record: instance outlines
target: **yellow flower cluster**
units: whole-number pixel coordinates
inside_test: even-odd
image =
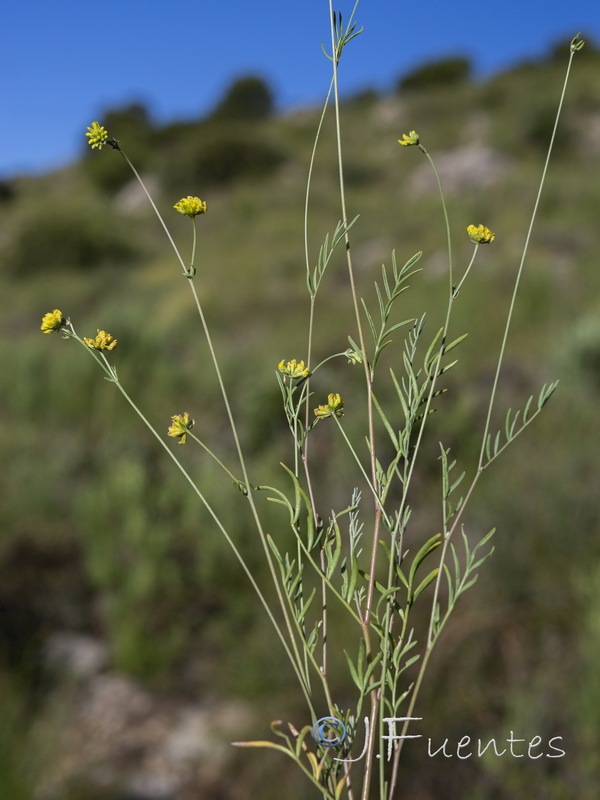
[[[191,420],[187,411],[183,415],[174,415],[171,417],[172,423],[168,430],[168,436],[175,438],[179,438],[179,444],[183,445],[186,441],[188,431],[194,426],[194,420]]]
[[[471,225],[467,226],[467,232],[472,242],[476,244],[484,244],[491,243],[495,238],[495,234],[485,226],[480,224],[479,226]]]
[[[197,197],[188,196],[180,200],[173,206],[175,210],[182,214],[192,218],[200,214],[206,213],[207,208],[207,204]]]
[[[94,339],[84,337],[83,342],[92,349],[99,350],[113,350],[117,345],[117,340],[105,331],[99,329],[96,338]]]
[[[332,394],[334,393],[328,395],[328,405],[319,405],[314,412],[318,418],[326,418],[334,415],[340,418],[344,413],[344,404],[343,400],[339,394]]]
[[[42,319],[41,330],[46,334],[58,331],[67,324],[67,319],[65,318],[60,310],[56,309],[54,311],[46,313]]]
[[[84,134],[90,139],[88,143],[92,149],[96,148],[101,149],[108,139],[109,138],[108,133],[104,127],[99,125],[98,121],[94,121],[91,126],[87,126],[88,133]]]
[[[408,134],[403,134],[401,139],[398,140],[399,144],[405,146],[409,146],[418,145],[420,141],[419,135],[413,130]]]
[[[292,378],[301,378],[310,376],[310,370],[305,365],[304,360],[298,362],[294,359],[285,363],[284,359],[278,364],[278,368],[281,373]]]

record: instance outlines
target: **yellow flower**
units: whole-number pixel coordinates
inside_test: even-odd
[[[56,309],[54,311],[46,313],[42,320],[41,329],[45,334],[58,331],[67,324],[67,319],[65,318],[60,310]]]
[[[328,405],[321,405],[316,408],[314,413],[319,418],[326,418],[334,415],[340,417],[344,415],[344,404],[343,400],[339,394],[332,394],[334,393],[328,395]]]
[[[89,347],[96,350],[113,350],[117,345],[117,340],[113,338],[113,336],[102,330],[98,330],[95,340],[90,338],[84,338],[83,342]]]
[[[95,148],[101,149],[104,144],[106,144],[109,137],[108,133],[104,127],[100,126],[98,122],[94,121],[91,126],[87,126],[88,133],[84,134],[90,139],[88,143],[92,149]]]
[[[492,242],[495,238],[495,234],[486,227],[480,224],[479,226],[471,225],[467,226],[467,232],[472,242],[476,244],[484,244]]]
[[[174,438],[179,438],[179,444],[185,444],[188,432],[194,425],[194,420],[190,420],[188,411],[181,415],[174,415],[171,417],[172,423],[168,430],[168,435]]]
[[[284,359],[278,364],[278,368],[281,373],[292,378],[301,378],[310,376],[310,370],[305,365],[304,360],[298,362],[294,359],[285,363]]]
[[[189,196],[181,199],[173,206],[175,210],[182,214],[193,218],[198,215],[206,213],[207,208],[207,204],[196,197]]]
[[[413,130],[408,135],[403,133],[402,137],[404,138],[398,140],[399,144],[406,146],[418,145],[420,141],[419,135]]]

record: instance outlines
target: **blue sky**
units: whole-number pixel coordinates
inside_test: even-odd
[[[321,53],[321,42],[328,40],[328,0],[244,0],[187,0],[104,0],[100,3],[67,0],[34,0],[28,3],[9,2],[3,10],[0,67],[2,82],[0,138],[0,176],[46,170],[70,162],[84,146],[85,127],[102,116],[103,110],[134,101],[144,101],[157,122],[194,117],[211,110],[231,80],[248,72],[262,75],[272,86],[280,109],[316,103],[323,97],[330,77],[329,64]],[[485,77],[518,61],[543,55],[555,41],[580,32],[600,42],[600,11],[597,0],[550,4],[547,0],[513,0],[479,4],[433,0],[360,0],[356,17],[365,30],[345,52],[340,75],[343,90],[350,93],[362,88],[392,89],[398,76],[420,63],[447,55],[466,54],[473,60],[477,76]],[[335,0],[334,7],[348,17],[354,0]]]

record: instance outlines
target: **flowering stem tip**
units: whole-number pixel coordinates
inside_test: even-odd
[[[493,242],[495,238],[495,234],[485,226],[481,224],[477,226],[471,224],[467,228],[467,232],[472,242],[476,244],[485,244]]]
[[[59,331],[67,325],[68,321],[59,309],[55,309],[54,311],[46,313],[42,319],[41,330],[46,334]]]
[[[117,345],[117,340],[113,338],[110,334],[102,330],[98,330],[97,335],[94,339],[84,337],[83,342],[92,349],[99,350],[113,350]]]
[[[304,361],[297,362],[295,358],[292,360],[287,362],[283,359],[278,365],[279,371],[284,375],[295,379],[307,377],[310,375],[310,370],[305,365]]]
[[[94,121],[87,129],[88,131],[85,135],[90,138],[88,143],[92,149],[97,148],[102,149],[103,145],[107,143],[109,138],[108,133],[104,127],[99,125],[98,121]]]
[[[183,445],[186,441],[188,433],[194,425],[194,420],[190,419],[188,411],[181,415],[174,415],[171,417],[172,423],[168,429],[168,436],[179,439],[179,444]]]
[[[198,197],[188,196],[180,200],[173,206],[178,212],[191,218],[193,218],[198,215],[206,213],[207,208],[207,204]]]
[[[332,393],[328,395],[328,405],[319,405],[314,412],[318,419],[322,419],[333,416],[341,417],[344,413],[344,403],[342,397],[338,394]]]
[[[408,134],[403,134],[401,139],[398,140],[399,144],[406,146],[411,146],[418,145],[420,141],[419,135],[413,130]]]

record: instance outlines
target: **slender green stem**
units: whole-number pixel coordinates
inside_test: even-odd
[[[124,151],[118,146],[118,150],[121,154],[134,174],[144,192],[160,223],[163,228],[168,239],[184,271],[187,272],[187,268],[167,226],[154,201],[146,187],[140,175],[131,161]]]
[[[549,146],[526,238],[515,282],[502,342],[487,413],[479,460],[479,468],[482,464],[485,452],[485,445],[491,422],[491,418],[501,371],[514,309],[531,237],[542,193],[553,148],[560,117],[565,96],[575,50],[571,50],[567,69]]]
[[[277,574],[258,512],[253,497],[252,487],[250,483],[237,429],[210,334],[203,311],[193,280],[195,269],[194,264],[187,268],[165,222],[139,174],[126,154],[118,147],[119,151],[125,159],[140,184],[157,216],[177,257],[190,286],[210,353],[232,433],[242,472],[247,497],[272,579],[296,660],[298,673],[302,661]],[[196,242],[194,225],[194,236],[193,249],[195,257]]]
[[[453,271],[452,248],[451,236],[449,220],[441,179],[434,162],[429,153],[423,145],[417,145],[427,158],[434,172],[437,181],[440,194],[442,198],[442,206],[444,218],[447,239],[448,259],[448,275],[451,295],[453,291]]]
[[[187,435],[199,444],[211,457],[226,473],[232,480],[237,486],[241,483],[208,446],[203,442],[194,434],[188,430]]]
[[[167,453],[192,489],[205,507],[235,555],[265,610],[276,631],[291,662],[299,681],[308,704],[312,711],[312,705],[308,689],[304,677],[300,671],[296,660],[293,656],[267,601],[240,552],[216,513],[185,468],[169,447],[163,438],[145,416],[118,380],[115,369],[110,365],[103,351],[96,351],[86,345],[76,333],[72,325],[70,325],[71,335],[91,354],[118,389],[134,411]]]
[[[334,93],[334,99],[337,154],[342,220],[345,230],[346,259],[358,334],[358,340],[363,356],[367,395],[368,436],[371,466],[371,485],[375,500],[375,511],[371,549],[368,587],[362,623],[362,632],[366,647],[367,660],[371,660],[373,656],[369,630],[374,591],[378,544],[382,513],[379,497],[374,425],[374,409],[372,395],[373,381],[368,360],[355,283],[349,237],[347,229],[348,219],[346,207],[344,171],[343,164],[338,81],[338,63],[343,43],[338,47],[335,37],[335,19],[332,0],[329,0],[330,22]],[[373,752],[374,738],[373,734],[370,739],[363,780],[362,800],[367,800],[369,795],[374,755]],[[374,689],[371,693],[371,728],[373,731],[379,704],[377,693]],[[353,16],[359,1],[354,4]]]
[[[476,243],[472,257],[466,270],[462,278],[456,287],[453,287],[452,291],[453,293],[453,297],[456,298],[472,267],[474,263],[480,246]]]
[[[220,389],[223,401],[229,421],[243,476],[243,481],[246,488],[247,498],[271,575],[273,581],[288,633],[298,664],[302,662],[296,639],[288,613],[282,590],[264,530],[254,501],[252,485],[250,483],[237,429],[212,340],[201,304],[192,277],[188,280],[208,346]]]
[[[442,182],[432,157],[423,145],[419,144],[419,148],[427,158],[435,174],[438,186],[445,224],[447,243],[449,284],[448,301],[439,350],[431,366],[431,382],[412,456],[403,484],[402,497],[392,538],[390,561],[388,567],[388,586],[392,585],[394,566],[397,549],[397,545],[413,473],[424,434],[430,407],[434,396],[439,369],[449,328],[456,293],[453,283],[453,273],[452,242],[448,211]],[[389,641],[386,637],[383,647],[385,652],[382,661],[382,671],[381,684],[385,687],[385,670],[389,661]],[[386,609],[384,620],[384,629],[388,630],[392,623],[391,615],[393,606],[390,602]],[[395,784],[393,779],[389,789],[388,798],[392,798]],[[392,774],[393,778],[398,770],[394,768]],[[472,266],[472,260],[467,270]],[[394,758],[400,758],[398,754]]]
[[[375,490],[357,454],[355,449],[349,439],[337,416],[334,413],[333,417],[336,422],[344,440],[347,445],[363,476],[369,487],[377,505],[381,513],[385,515],[386,523],[390,523],[385,513],[382,502]]]
[[[546,176],[569,78],[574,53],[572,49],[570,56],[549,146],[519,266],[516,277],[506,322],[487,414],[478,464],[474,477],[452,526],[444,538],[438,574],[435,584],[426,648],[416,682],[412,692],[407,717],[412,715],[431,652],[439,636],[433,633],[441,580],[444,573],[443,567],[450,540],[457,527],[482,473],[486,442],[489,432],[492,412],[510,328],[521,278],[532,232]],[[404,740],[401,739],[394,757],[393,779],[390,783],[389,798],[392,799],[397,777],[397,765]],[[402,735],[406,734],[410,723],[406,721],[403,727]]]

